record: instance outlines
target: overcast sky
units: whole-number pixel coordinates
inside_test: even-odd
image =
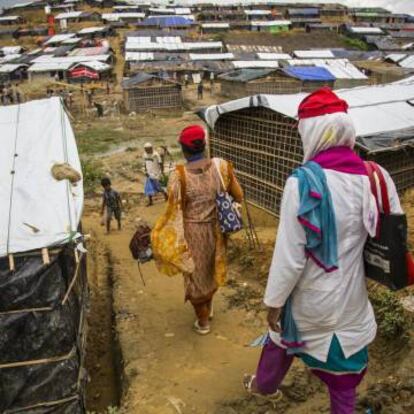
[[[348,4],[352,6],[358,6],[367,7],[372,6],[381,7],[385,7],[395,12],[401,12],[414,13],[414,0],[343,0],[343,2]]]
[[[372,7],[383,7],[387,8],[392,11],[396,12],[409,13],[414,14],[414,0],[336,0],[349,6]],[[310,3],[315,2],[312,0],[295,0],[304,3]],[[335,0],[326,0],[326,2],[330,2],[335,2]],[[325,2],[324,0],[319,0],[319,2]]]

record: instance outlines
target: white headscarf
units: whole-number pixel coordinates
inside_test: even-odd
[[[319,152],[334,147],[341,146],[345,146],[353,149],[356,141],[356,131],[351,117],[347,113],[339,112],[338,113],[328,114],[316,117],[306,118],[299,121],[298,129],[303,143],[304,157],[304,163],[315,157]],[[375,199],[371,191],[370,183],[368,177],[364,177],[364,183],[362,196],[363,198],[363,220],[364,226],[370,235],[374,236],[376,232],[376,226],[378,215]]]
[[[338,113],[328,114],[320,116],[302,119],[299,122],[298,129],[302,139],[304,154],[304,162],[308,161],[317,155],[321,151],[338,146],[345,146],[353,149],[356,141],[356,131],[351,117],[347,113],[339,112]]]

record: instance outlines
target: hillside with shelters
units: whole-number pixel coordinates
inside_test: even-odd
[[[319,381],[296,359],[281,388],[283,396],[275,402],[244,394],[242,379],[245,373],[254,370],[258,357],[256,338],[268,329],[263,298],[276,237],[283,191],[288,177],[302,162],[304,154],[298,126],[297,107],[306,95],[327,86],[348,103],[356,135],[355,151],[362,159],[377,162],[387,169],[401,199],[408,223],[408,253],[414,250],[414,15],[397,13],[378,7],[347,7],[336,2],[313,3],[251,0],[197,1],[94,0],[31,0],[0,10],[0,139],[4,139],[6,151],[0,152],[0,218],[0,413],[13,414],[313,414],[330,412],[328,394]],[[165,278],[153,261],[137,266],[130,253],[130,238],[143,223],[153,227],[165,210],[167,178],[184,159],[177,138],[188,124],[202,126],[207,133],[208,155],[229,160],[247,198],[242,214],[248,226],[228,240],[229,278],[216,296],[214,330],[203,339],[192,332],[193,314],[183,307],[182,277]],[[414,294],[411,286],[394,293],[369,280],[368,289],[379,326],[378,337],[370,347],[370,367],[360,387],[355,414],[413,414],[414,408]],[[106,232],[101,178],[109,178],[122,209],[122,229]],[[162,156],[161,189],[148,197],[147,148]]]

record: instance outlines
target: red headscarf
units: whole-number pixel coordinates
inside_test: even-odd
[[[298,111],[298,115],[299,119],[303,119],[341,112],[347,113],[348,105],[346,101],[341,99],[328,87],[324,87],[314,92],[309,95],[300,103]]]
[[[190,125],[182,130],[179,139],[179,143],[191,150],[195,151],[204,149],[206,142],[206,137],[205,130],[201,126],[197,125]]]

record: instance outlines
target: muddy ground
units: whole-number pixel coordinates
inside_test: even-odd
[[[166,206],[160,199],[152,208],[145,208],[142,193],[142,176],[139,171],[141,149],[123,149],[98,156],[106,172],[112,174],[115,189],[120,191],[124,200],[125,210],[123,231],[105,235],[100,223],[98,195],[87,198],[84,220],[85,231],[91,234],[90,261],[91,296],[89,361],[90,381],[88,392],[88,410],[103,413],[111,406],[119,406],[119,410],[110,412],[146,414],[269,414],[281,413],[294,414],[329,413],[329,401],[324,387],[297,361],[283,385],[284,399],[275,406],[244,395],[241,384],[243,374],[254,370],[261,350],[248,345],[266,330],[263,307],[261,302],[275,235],[275,221],[261,214],[254,214],[263,248],[262,252],[249,250],[241,234],[230,244],[229,255],[231,263],[228,284],[218,294],[215,303],[216,316],[211,336],[203,337],[196,336],[191,329],[194,318],[191,307],[184,302],[182,281],[180,277],[169,278],[159,274],[152,262],[143,266],[144,286],[139,275],[137,265],[131,258],[128,245],[138,219],[143,218],[152,225]],[[408,317],[405,335],[394,340],[379,339],[371,348],[370,369],[360,389],[358,413],[365,413],[369,406],[374,414],[414,413],[414,363],[411,338],[412,324]],[[182,124],[175,120],[175,129]],[[410,205],[412,196],[405,201]]]

